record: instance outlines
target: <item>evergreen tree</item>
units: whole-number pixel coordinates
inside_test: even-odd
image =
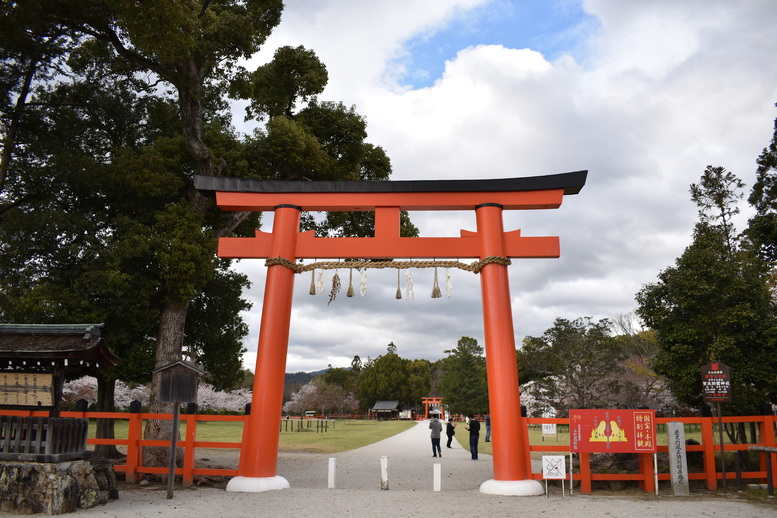
[[[758,255],[767,263],[772,264],[777,260],[777,118],[775,118],[774,133],[771,141],[757,159],[756,179],[748,199],[749,203],[755,208],[756,213],[749,221],[746,233],[753,244]],[[771,286],[775,286],[775,279],[772,275]]]
[[[456,348],[443,351],[448,355],[444,360],[444,371],[439,384],[439,390],[451,412],[459,414],[483,414],[488,412],[488,392],[485,357],[483,355],[483,347],[478,344],[477,340],[469,337],[462,337],[458,340]]]
[[[611,335],[611,323],[607,318],[596,322],[589,317],[572,320],[557,318],[553,327],[546,330],[542,337],[526,337],[521,348],[522,358],[527,365],[526,369],[533,373],[533,382],[525,389],[543,410],[555,410],[557,416],[566,415],[569,408],[602,408],[622,406],[624,389],[623,368],[621,363],[625,355]]]
[[[725,192],[740,188],[742,184],[721,168],[708,167],[702,179],[700,197],[692,190],[693,198],[699,204],[701,220],[696,225],[692,242],[675,264],[660,273],[657,282],[644,286],[637,296],[638,314],[645,324],[656,332],[659,348],[653,364],[655,371],[668,379],[672,392],[680,403],[696,407],[701,401],[701,366],[711,361],[719,361],[731,367],[732,388],[735,406],[730,410],[742,414],[757,413],[760,403],[767,401],[774,402],[777,394],[777,381],[773,374],[777,364],[775,308],[770,297],[763,262],[743,247],[732,226],[725,223],[724,215],[734,213],[732,205],[738,198],[735,192]],[[703,204],[700,199],[724,200],[721,204]]]

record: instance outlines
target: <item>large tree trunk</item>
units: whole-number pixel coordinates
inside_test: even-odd
[[[182,359],[182,353],[184,328],[189,302],[168,303],[161,312],[157,341],[155,369],[159,368]],[[147,420],[144,436],[147,439],[171,441],[172,435],[172,420]],[[173,413],[173,403],[159,401],[160,373],[154,373],[149,387],[150,397],[149,409],[150,413]],[[164,467],[169,465],[169,448],[157,447],[143,447],[143,466]],[[179,454],[178,459],[183,458]]]
[[[98,386],[96,408],[97,412],[114,412],[115,380],[111,378],[107,378],[103,376],[97,376]],[[111,419],[97,419],[96,424],[96,438],[105,439],[115,439],[115,432],[114,428],[115,420]],[[122,458],[124,455],[113,445],[99,444],[95,445],[94,454],[97,456],[110,459],[115,459]]]

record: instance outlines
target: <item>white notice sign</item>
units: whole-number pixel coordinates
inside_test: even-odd
[[[564,456],[545,455],[542,456],[543,474],[543,479],[565,479],[566,475],[565,458]]]

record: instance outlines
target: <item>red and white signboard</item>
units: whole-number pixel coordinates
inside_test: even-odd
[[[615,409],[571,409],[570,414],[570,448],[572,452],[595,453],[655,453],[657,449],[657,442],[655,430],[655,410]]]

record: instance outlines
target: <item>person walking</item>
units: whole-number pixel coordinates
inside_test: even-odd
[[[468,425],[466,428],[469,432],[470,448],[471,456],[472,460],[478,460],[478,445],[480,429],[480,423],[477,418],[473,415],[469,415],[469,420]]]
[[[451,447],[453,437],[455,434],[455,424],[450,420],[449,420],[446,425],[446,434],[448,438],[447,443],[447,448],[452,448],[452,445]]]
[[[441,450],[440,441],[442,429],[442,424],[436,416],[431,419],[428,428],[432,430],[430,435],[431,439],[433,453],[433,457],[441,457]]]
[[[485,442],[490,442],[491,436],[491,419],[489,414],[486,414],[484,418],[484,422],[486,433],[485,438]]]

